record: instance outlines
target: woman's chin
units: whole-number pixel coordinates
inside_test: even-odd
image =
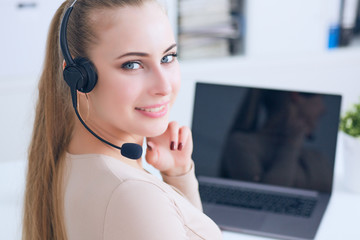
[[[168,124],[163,124],[162,126],[158,126],[147,129],[147,132],[145,136],[148,137],[156,137],[161,135],[167,130]]]

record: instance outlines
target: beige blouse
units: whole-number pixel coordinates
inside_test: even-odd
[[[64,201],[64,211],[67,234],[69,240],[111,240],[116,239],[133,240],[166,240],[203,239],[210,240],[222,239],[221,232],[215,223],[202,212],[201,202],[198,191],[198,183],[195,177],[193,166],[190,172],[182,176],[175,177],[163,176],[163,181],[153,175],[130,166],[112,157],[97,154],[73,155],[67,153],[66,158],[67,163],[64,181],[65,190]]]

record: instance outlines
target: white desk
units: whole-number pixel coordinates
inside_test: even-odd
[[[360,227],[359,223],[360,215],[360,194],[356,194],[346,190],[343,180],[343,163],[341,157],[339,157],[336,164],[334,192],[320,227],[316,236],[316,240],[332,240],[345,239],[347,240],[360,239]],[[13,162],[0,162],[0,239],[9,240],[14,240],[21,239],[22,194],[24,189],[25,175],[25,161],[17,161]],[[223,231],[224,240],[250,240],[269,239],[267,238],[254,236],[238,233]],[[340,147],[339,151],[338,157],[342,155]]]

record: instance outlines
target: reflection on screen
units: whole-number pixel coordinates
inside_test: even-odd
[[[198,83],[196,89],[196,93],[193,118],[194,152],[193,157],[196,164],[197,175],[202,175],[277,185],[309,189],[327,192],[331,191],[341,97],[334,95],[250,88]]]

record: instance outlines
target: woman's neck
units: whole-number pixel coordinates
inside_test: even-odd
[[[143,170],[141,158],[137,160],[129,159],[121,155],[120,150],[112,147],[101,141],[94,136],[84,128],[78,120],[76,122],[71,140],[68,149],[68,153],[77,155],[84,154],[100,154],[110,156],[119,160],[129,165],[139,169]],[[143,138],[141,139],[139,138],[136,143],[142,145]],[[123,144],[114,142],[115,145],[121,146]],[[112,140],[105,139],[110,142]]]

